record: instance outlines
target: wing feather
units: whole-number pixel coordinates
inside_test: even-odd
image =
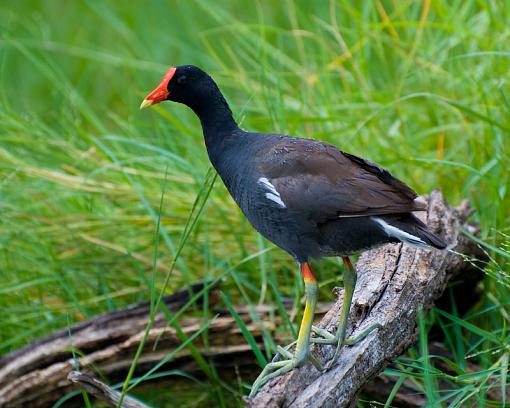
[[[403,182],[393,177],[391,173],[374,163],[351,154],[343,152],[331,145],[308,139],[285,138],[259,156],[259,171],[270,180],[280,195],[288,211],[298,211],[305,214],[309,219],[319,223],[338,217],[350,217],[412,212],[424,209],[423,203],[417,199],[417,194]]]

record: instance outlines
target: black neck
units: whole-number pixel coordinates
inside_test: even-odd
[[[231,111],[226,101],[217,87],[216,92],[212,91],[207,96],[196,101],[190,106],[201,121],[203,132],[207,147],[209,148],[231,134],[238,128]]]

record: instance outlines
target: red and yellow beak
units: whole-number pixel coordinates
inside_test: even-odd
[[[168,85],[171,79],[175,73],[176,69],[175,67],[171,67],[168,71],[163,78],[161,82],[142,102],[140,106],[140,110],[146,108],[166,100],[169,94]]]

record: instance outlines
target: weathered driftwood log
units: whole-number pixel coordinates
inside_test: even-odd
[[[0,358],[0,407],[47,407],[66,394],[78,388],[67,376],[78,366],[83,374],[92,374],[96,377],[107,378],[111,381],[120,381],[125,378],[137,348],[143,336],[149,315],[149,305],[145,303],[100,316],[59,331]],[[218,310],[218,316],[208,327],[208,347],[204,347],[198,339],[195,344],[202,355],[214,358],[219,370],[234,371],[235,367],[251,366],[256,375],[257,363],[250,346],[246,342],[237,323],[227,310]],[[138,365],[137,373],[144,373],[183,344],[173,327],[167,327],[167,319],[162,313],[158,313]],[[163,369],[177,369],[198,373],[200,368],[187,348],[179,352]],[[271,332],[280,324],[278,319],[269,318],[276,313],[273,307],[262,305],[256,307],[254,311],[261,319],[265,328]],[[236,311],[263,348],[261,326],[253,323],[247,306],[238,306]],[[164,301],[171,312],[176,312],[189,301],[189,291],[184,290],[165,297]],[[202,327],[205,319],[184,315],[179,321],[182,331],[189,337]],[[208,290],[208,299],[211,310],[218,306],[219,289],[215,287]],[[332,304],[319,304],[318,313],[324,315]],[[198,293],[205,285],[200,284],[193,286],[192,293]],[[73,350],[77,358],[73,361]],[[92,376],[80,377],[86,380]],[[291,307],[292,301],[285,305]],[[154,350],[156,340],[158,344]]]
[[[99,373],[110,381],[123,380],[141,339],[147,322],[149,307],[147,303],[97,317],[63,330],[0,358],[0,406],[11,407],[31,406],[40,407],[47,406],[75,388],[66,376],[75,368],[71,350],[77,350],[79,369],[85,373]],[[365,254],[358,265],[367,265],[361,273],[357,288],[352,323],[358,328],[385,314],[386,307],[389,315],[383,331],[371,336],[365,342],[372,344],[374,336],[382,336],[380,343],[383,347],[374,350],[364,343],[353,348],[346,348],[341,365],[351,361],[351,368],[345,370],[346,379],[356,387],[352,395],[391,358],[401,353],[414,339],[414,317],[418,307],[429,308],[434,297],[439,294],[449,278],[462,270],[463,275],[475,268],[452,254],[417,252],[411,249],[391,246]],[[220,311],[219,317],[211,323],[208,329],[209,347],[203,347],[198,340],[194,343],[202,354],[214,358],[219,370],[231,370],[235,367],[251,367],[255,375],[259,370],[250,347],[246,342],[237,324],[227,311]],[[465,205],[456,210],[446,208],[439,193],[434,193],[431,198],[431,208],[428,216],[430,225],[454,244],[456,250],[475,257],[480,252],[473,244],[459,235],[456,225],[462,225],[469,212]],[[138,366],[141,374],[170,354],[182,343],[172,327],[168,328],[166,318],[159,312]],[[267,386],[251,404],[266,400],[270,407],[280,403],[294,406],[280,384],[280,379],[275,388],[276,394],[269,394]],[[163,369],[178,369],[199,372],[199,368],[188,350],[183,349]],[[394,384],[390,379],[377,377],[364,392],[378,400],[384,400]],[[311,376],[303,381],[303,391],[310,390],[310,386],[318,377],[318,373],[305,367],[285,378],[293,389],[302,374]],[[263,347],[261,326],[252,321],[245,305],[236,309],[261,347]],[[181,291],[165,298],[165,303],[172,312],[178,311],[189,299],[189,291]],[[184,333],[189,337],[205,323],[197,317],[183,316],[179,322]],[[268,330],[273,331],[279,322],[269,318],[271,307],[259,306],[255,310]],[[338,302],[322,323],[331,330],[337,325]],[[405,385],[393,401],[419,405],[421,398],[405,396]],[[213,310],[218,298],[218,289],[209,290],[208,300]],[[366,372],[361,366],[364,358],[356,354],[369,349],[370,355]],[[386,337],[395,335],[397,346],[390,354]],[[392,302],[413,306],[406,310],[398,310]],[[318,309],[318,315],[323,314],[332,305],[322,304]],[[193,289],[194,294],[202,289],[204,285],[196,285]],[[322,404],[312,400],[306,407]],[[303,398],[303,393],[295,392],[296,397]],[[159,337],[158,347],[154,350],[153,346]],[[369,366],[377,361],[378,367]]]
[[[430,308],[446,287],[448,280],[466,268],[466,261],[453,251],[423,250],[399,244],[386,246],[363,253],[356,266],[358,277],[349,323],[349,334],[354,335],[364,328],[376,322],[382,324],[382,329],[372,333],[361,342],[351,347],[345,347],[337,364],[329,371],[322,374],[309,364],[267,383],[254,398],[245,400],[249,407],[346,407],[351,405],[364,385],[381,371],[389,361],[403,353],[416,339],[416,318],[418,311]],[[481,252],[476,245],[461,233],[461,228],[472,229],[464,223],[471,211],[466,203],[455,209],[447,206],[440,192],[435,191],[428,198],[428,210],[423,219],[433,231],[442,236],[454,251],[472,256]],[[338,301],[317,326],[334,332],[337,326],[342,302],[342,291],[338,290]],[[325,361],[332,357],[334,349],[330,347],[316,346],[313,351]]]
[[[89,374],[76,371],[71,371],[68,376],[68,380],[79,385],[83,388],[90,394],[113,407],[117,407],[121,401],[121,393],[113,389]],[[128,396],[125,396],[121,404],[122,408],[149,408],[148,406]]]
[[[67,379],[68,374],[79,366],[82,371],[100,370],[101,373],[108,376],[114,373],[127,373],[133,357],[143,335],[149,317],[149,303],[143,303],[123,310],[112,312],[72,326],[68,329],[61,330],[0,358],[0,407],[45,407],[77,387]],[[165,328],[167,321],[162,313],[158,313],[140,364],[146,367],[161,360],[169,350],[173,350],[181,343],[173,328]],[[190,292],[185,290],[165,297],[164,302],[170,311],[176,312],[188,302]],[[184,330],[189,334],[198,329],[201,325],[197,319],[188,319]],[[215,289],[209,292],[209,301],[212,305],[217,302],[219,292]],[[153,353],[152,346],[161,333],[161,346]],[[203,284],[194,285],[190,293],[197,293],[203,288]],[[73,361],[73,350],[78,357]],[[221,319],[215,327],[221,326]]]

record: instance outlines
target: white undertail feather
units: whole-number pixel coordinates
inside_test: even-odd
[[[396,227],[389,224],[380,218],[372,217],[372,219],[380,225],[388,236],[396,238],[405,243],[415,246],[425,248],[429,248],[430,246],[420,238],[415,236]]]
[[[258,179],[258,184],[264,187],[264,188],[269,191],[265,193],[265,197],[279,205],[281,208],[285,208],[285,204],[281,198],[280,195],[274,186],[267,178],[263,177],[262,177]]]

